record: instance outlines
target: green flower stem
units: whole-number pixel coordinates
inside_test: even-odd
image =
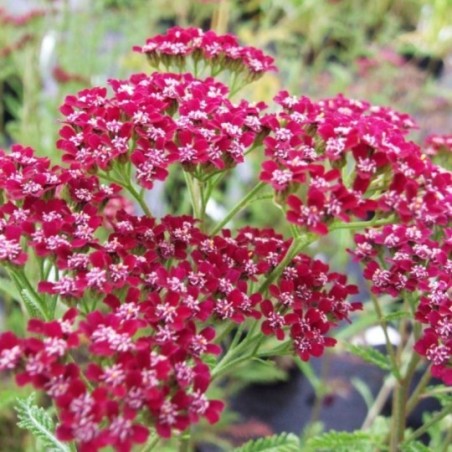
[[[237,72],[234,71],[232,77],[232,82],[230,86],[230,90],[228,98],[231,99],[244,85],[240,83],[241,79],[240,81],[239,75],[242,75]]]
[[[295,358],[295,363],[299,369],[301,373],[305,376],[314,390],[317,398],[323,390],[323,386],[322,381],[316,374],[311,364],[308,362],[302,360],[297,355]]]
[[[130,180],[126,180],[122,175],[118,174],[119,179],[114,178],[107,174],[98,173],[99,177],[111,183],[115,183],[128,191],[131,196],[135,199],[145,214],[147,216],[152,217],[152,214],[149,208],[145,202],[143,197],[144,191],[140,194],[135,188]]]
[[[404,442],[404,444],[408,444],[410,442],[414,440],[426,432],[427,432],[430,427],[439,421],[452,413],[452,404],[449,404],[445,407],[428,421],[419,428],[412,433]],[[394,451],[396,450],[398,449],[394,449]]]
[[[385,380],[373,404],[369,410],[361,428],[362,430],[366,430],[370,428],[376,418],[381,412],[389,397],[393,391],[397,381],[394,376],[395,375],[389,374]]]
[[[408,363],[403,377],[401,381],[397,381],[394,392],[392,417],[389,452],[395,452],[399,451],[399,445],[403,442],[406,425],[406,418],[408,413],[407,409],[408,405],[408,392],[419,362],[421,362],[421,357],[411,349],[411,357]],[[417,332],[416,330],[420,328],[420,324],[415,324],[413,333],[415,336]],[[401,356],[404,354],[401,346],[400,345],[398,355]],[[405,348],[412,347],[410,341]],[[412,401],[412,407],[417,404]]]
[[[403,441],[406,423],[405,412],[407,394],[408,388],[404,385],[406,384],[397,382],[395,388],[393,398],[393,402],[391,424],[390,443],[389,452],[399,452],[399,446]]]
[[[232,359],[227,360],[226,363],[221,362],[221,365],[218,370],[217,367],[213,370],[212,375],[212,381],[223,376],[239,365],[245,362],[248,362],[253,359],[257,354],[249,353],[242,356]]]
[[[238,328],[234,336],[230,345],[231,348],[235,348],[238,344],[243,334],[243,332],[245,328],[245,322],[242,322]]]
[[[181,452],[189,452],[192,450],[191,443],[191,439],[190,430],[188,430],[181,436],[180,443],[178,451]]]
[[[259,293],[264,293],[268,287],[275,279],[281,275],[284,270],[290,263],[297,254],[304,248],[317,239],[317,235],[311,233],[307,233],[306,235],[295,237],[292,242],[283,259],[274,269],[267,277],[261,285],[258,290]]]
[[[402,379],[399,370],[399,365],[394,348],[390,340],[388,330],[388,326],[379,303],[379,301],[375,295],[371,291],[371,298],[380,326],[382,327],[385,339],[385,343],[386,349],[390,359],[391,365],[391,370],[397,380],[397,381],[401,382]]]
[[[292,354],[293,350],[293,344],[291,340],[289,340],[276,347],[272,348],[271,350],[259,352],[259,356],[262,358],[272,357],[275,356],[282,356],[290,354]]]
[[[217,344],[221,344],[221,343],[233,330],[236,326],[237,325],[232,322],[230,322],[221,332],[215,339],[215,341]]]
[[[328,227],[329,231],[339,230],[346,229],[364,229],[368,227],[373,227],[386,225],[394,223],[395,219],[393,215],[389,217],[384,219],[377,220],[363,221],[359,221],[347,223],[341,222],[333,223]]]
[[[150,435],[147,442],[146,443],[140,452],[150,452],[158,445],[160,441],[160,437],[158,436],[154,436]]]
[[[152,214],[149,208],[144,200],[143,193],[140,194],[135,188],[130,181],[127,185],[125,184],[123,185],[126,189],[133,197],[138,203],[145,214],[147,216],[152,218]]]
[[[449,448],[452,442],[452,430],[450,427],[449,430],[447,433],[443,443],[444,445],[441,451],[442,452],[447,452],[451,450]]]
[[[406,411],[407,415],[416,407],[423,392],[431,379],[431,369],[429,365],[412,393],[407,402]]]
[[[28,295],[24,295],[24,291],[28,290],[36,305],[36,307],[40,314],[43,319],[47,321],[51,320],[46,309],[47,307],[45,302],[42,298],[36,291],[33,286],[30,282],[22,269],[14,269],[10,267],[6,267],[10,277],[14,283],[20,294],[23,300],[24,306],[24,310],[28,313],[30,317],[34,317],[35,314],[29,309],[27,302],[28,301],[24,298]]]
[[[257,193],[265,187],[265,184],[262,182],[258,182],[256,186],[231,209],[228,213],[214,228],[211,232],[211,235],[215,235],[240,211],[246,207],[254,198]]]
[[[199,187],[196,187],[195,181],[193,177],[188,172],[184,171],[184,175],[188,190],[189,190],[190,198],[193,210],[193,214],[196,219],[201,219],[202,202],[200,198],[200,194]]]
[[[260,332],[254,335],[250,334],[253,331],[250,331],[247,336],[239,343],[235,347],[231,347],[213,369],[211,374],[213,380],[222,376],[228,372],[231,368],[235,367],[243,362],[248,361],[256,356],[258,349],[265,337]],[[253,348],[250,353],[251,346],[253,346]]]

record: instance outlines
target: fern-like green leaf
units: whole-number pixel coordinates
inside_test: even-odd
[[[388,356],[387,357],[377,350],[371,347],[365,346],[358,346],[349,344],[351,345],[347,345],[347,350],[354,355],[359,357],[368,363],[373,364],[379,367],[384,370],[390,370],[391,368]]]
[[[35,394],[31,394],[30,396],[24,399],[17,399],[16,409],[19,421],[17,425],[31,432],[40,442],[46,452],[70,452],[70,447],[60,442],[55,435],[55,425],[49,413],[43,407],[38,407],[35,403]]]
[[[246,443],[240,447],[233,450],[233,452],[300,452],[300,443],[297,435],[290,433],[281,433],[283,434],[256,439],[258,440],[253,440]]]
[[[33,295],[31,294],[29,290],[25,289],[21,290],[21,295],[27,310],[30,316],[33,317],[46,319],[45,314],[42,310],[41,306],[40,305],[35,299]]]
[[[367,433],[359,431],[351,432],[344,432],[330,431],[321,435],[311,438],[307,441],[306,448],[307,451],[323,452],[348,452],[352,450],[355,452],[371,452],[374,450],[373,439],[371,435]]]

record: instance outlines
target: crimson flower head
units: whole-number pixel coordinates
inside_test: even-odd
[[[323,235],[329,231],[330,224],[334,222],[348,222],[354,219],[366,220],[370,214],[386,218],[392,210],[404,222],[415,216],[414,198],[423,194],[434,171],[415,144],[406,140],[405,136],[415,125],[410,117],[387,108],[372,106],[365,102],[346,99],[342,95],[314,103],[306,98],[294,98],[286,92],[280,92],[274,100],[282,107],[282,112],[264,119],[265,126],[270,132],[264,139],[266,160],[263,164],[260,179],[274,189],[276,202],[286,211],[286,219],[304,230]],[[435,201],[429,199],[429,205]]]
[[[203,62],[207,66],[211,67],[212,72],[218,73],[225,69],[239,74],[244,78],[248,78],[252,81],[258,78],[266,72],[276,70],[273,58],[265,54],[260,50],[253,47],[241,46],[233,35],[218,35],[212,30],[205,32],[198,28],[189,28],[173,27],[165,33],[148,39],[145,45],[133,47],[135,51],[146,54],[151,65],[157,68],[161,65],[167,66],[185,67],[186,60],[191,57],[195,63]]]

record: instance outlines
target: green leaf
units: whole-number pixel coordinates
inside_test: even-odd
[[[431,449],[422,443],[418,441],[411,441],[411,442],[405,445],[401,444],[401,452],[431,452]]]
[[[359,431],[351,432],[344,432],[330,431],[319,436],[313,437],[308,440],[306,446],[306,450],[318,452],[348,452],[353,449],[353,452],[370,452],[374,450],[373,441],[372,442],[373,437],[367,433]]]
[[[351,381],[352,385],[354,386],[357,391],[362,397],[365,402],[368,409],[372,409],[371,408],[374,402],[374,397],[369,387],[362,379],[358,378],[352,378]]]
[[[22,300],[28,313],[32,317],[45,318],[45,314],[42,309],[40,303],[35,298],[31,291],[25,288],[21,289],[22,290],[17,289],[18,294],[19,293]],[[16,275],[12,273],[11,277],[14,281],[16,287],[23,287],[19,279]]]
[[[274,361],[254,359],[244,367],[236,370],[233,377],[247,383],[270,383],[287,380],[288,375],[286,371],[277,367]]]
[[[444,407],[452,404],[452,388],[448,387],[444,385],[437,385],[433,386],[427,386],[425,393],[436,398],[440,402],[442,407]]]
[[[233,452],[300,452],[300,447],[299,438],[295,434],[289,433],[281,433],[283,434],[256,439],[258,440],[253,440],[246,443],[240,447],[233,450]]]
[[[401,311],[395,311],[388,314],[384,316],[384,320],[388,322],[395,321],[393,320],[398,320],[404,318],[408,318],[410,314],[408,312],[400,310]]]
[[[19,301],[20,301],[20,294],[18,290],[14,284],[11,280],[6,278],[0,277],[0,291],[1,291],[6,295],[14,300]]]
[[[388,357],[387,357],[377,350],[371,347],[363,346],[359,346],[348,344],[346,347],[349,352],[369,363],[377,366],[384,370],[391,370],[390,362]]]
[[[6,107],[6,111],[8,111],[15,119],[19,116],[22,106],[21,102],[17,100],[14,96],[4,96],[3,99],[4,103]]]
[[[35,403],[35,395],[34,393],[25,399],[17,399],[16,409],[19,421],[17,425],[31,432],[41,443],[43,447],[43,451],[50,452],[70,452],[70,447],[60,442],[55,435],[55,426],[51,416],[44,408],[38,407]]]
[[[31,317],[46,319],[46,315],[43,310],[40,304],[33,295],[30,290],[24,289],[20,291],[21,296],[26,307],[27,311]]]

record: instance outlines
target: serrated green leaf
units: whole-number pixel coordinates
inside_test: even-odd
[[[346,348],[351,353],[359,357],[368,363],[373,364],[384,370],[391,370],[389,359],[379,351],[371,347],[353,345],[349,344]]]
[[[46,317],[39,302],[35,298],[33,294],[28,289],[24,288],[17,291],[25,306],[25,308],[30,316],[33,317],[44,318]],[[21,284],[18,278],[13,274],[11,274],[11,278],[15,281],[14,282],[15,287],[21,287]]]
[[[359,431],[351,432],[344,432],[330,431],[319,436],[313,437],[308,440],[306,446],[306,450],[318,452],[349,452],[352,447],[354,452],[370,452],[374,450],[373,445],[372,436],[367,433]]]
[[[300,443],[297,435],[290,433],[282,433],[282,434],[261,438],[247,442],[247,443],[240,447],[233,450],[233,452],[300,452]]]
[[[46,319],[46,316],[42,309],[41,305],[36,300],[31,292],[27,289],[20,290],[20,294],[25,305],[27,310],[31,317]]]
[[[70,452],[70,447],[60,442],[55,435],[55,425],[49,413],[43,407],[38,407],[35,403],[35,395],[34,393],[25,399],[17,399],[16,411],[18,416],[18,426],[31,432],[42,444],[46,452]]]

